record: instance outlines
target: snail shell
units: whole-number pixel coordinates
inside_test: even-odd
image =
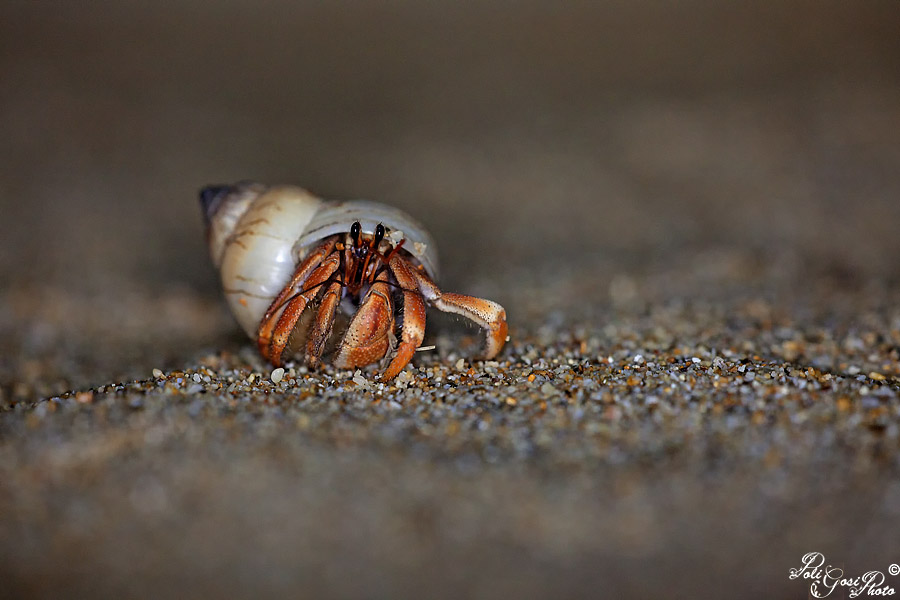
[[[275,297],[289,281],[296,267],[309,251],[325,238],[335,234],[348,232],[355,221],[360,222],[363,233],[372,234],[379,222],[387,229],[387,238],[394,244],[405,238],[402,250],[412,256],[432,278],[436,280],[438,266],[435,245],[424,227],[404,212],[387,205],[367,200],[333,201],[324,200],[299,187],[291,186],[270,186],[250,181],[231,186],[210,186],[201,191],[201,202],[207,226],[208,243],[212,260],[219,271],[227,302],[237,321],[250,337],[255,337],[262,317]]]

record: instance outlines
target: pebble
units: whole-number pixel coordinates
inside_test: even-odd
[[[285,372],[284,368],[280,367],[275,369],[271,373],[270,378],[273,383],[277,384],[281,382],[284,376]]]
[[[368,389],[371,387],[371,383],[363,376],[360,370],[356,370],[353,376],[352,381],[359,386],[364,389]]]

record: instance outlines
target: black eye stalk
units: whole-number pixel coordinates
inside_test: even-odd
[[[386,235],[386,228],[380,223],[376,226],[373,238],[368,245],[361,243],[361,224],[357,221],[351,225],[350,232],[350,237],[353,243],[353,247],[356,251],[356,256],[363,257],[367,255],[371,252],[376,252],[380,244],[384,239]]]
[[[350,235],[352,242],[352,254],[357,261],[361,261],[361,264],[357,263],[352,269],[349,279],[353,285],[359,286],[367,275],[370,262],[373,256],[379,256],[382,260],[386,262],[385,257],[380,254],[378,249],[386,234],[386,229],[383,224],[378,223],[371,239],[366,243],[361,240],[361,224],[357,221],[351,225],[350,231]]]

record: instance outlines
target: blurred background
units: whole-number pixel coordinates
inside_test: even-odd
[[[169,5],[134,2],[7,2],[0,4],[0,395],[7,405],[117,380],[148,377],[151,367],[178,368],[209,352],[246,343],[225,310],[207,253],[196,196],[202,185],[247,179],[299,184],[325,197],[374,199],[397,205],[424,222],[438,240],[446,289],[490,297],[508,306],[512,335],[529,336],[548,326],[604,327],[621,309],[636,312],[675,301],[764,301],[801,321],[833,323],[828,316],[885,305],[895,298],[900,270],[900,5],[895,1],[796,0],[742,2],[615,0],[600,2],[349,2],[182,2]]]
[[[736,265],[746,272],[777,264],[785,288],[804,289],[803,277],[827,271],[847,283],[868,278],[895,281],[900,237],[900,44],[894,0],[859,3],[793,0],[779,3],[531,2],[357,2],[183,3],[166,9],[129,1],[114,3],[5,2],[0,10],[0,279],[7,306],[2,323],[6,348],[39,356],[66,346],[81,362],[59,376],[59,387],[96,383],[104,377],[129,375],[134,359],[146,351],[176,362],[203,345],[216,346],[231,323],[221,310],[215,277],[207,258],[195,193],[204,184],[248,179],[299,184],[326,197],[365,197],[395,204],[421,219],[438,238],[446,288],[493,296],[523,317],[605,301],[615,275],[635,276],[644,268],[694,274]],[[79,343],[85,331],[103,337],[116,353]],[[683,294],[701,294],[694,281]]]

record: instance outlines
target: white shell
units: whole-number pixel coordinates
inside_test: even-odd
[[[207,216],[209,249],[214,263],[219,269],[227,302],[237,321],[250,337],[255,337],[261,319],[274,298],[289,281],[297,265],[315,245],[328,236],[348,232],[354,220],[360,222],[363,233],[373,234],[378,223],[385,225],[388,238],[395,243],[405,238],[403,248],[419,261],[432,278],[437,278],[437,256],[435,246],[430,236],[420,224],[403,212],[387,205],[365,200],[343,201],[325,201],[300,188],[292,186],[267,186],[256,183],[242,183],[226,188],[217,188],[223,195],[210,208],[204,201],[204,208],[213,212]]]

